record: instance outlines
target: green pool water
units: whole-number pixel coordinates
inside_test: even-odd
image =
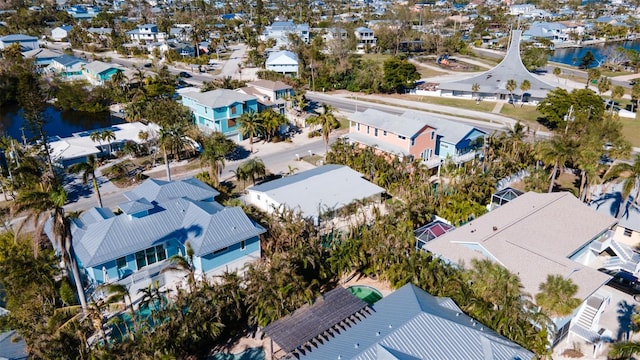
[[[372,305],[383,297],[381,293],[376,289],[372,287],[364,285],[354,285],[347,288],[347,290],[360,299],[366,302],[367,304]]]
[[[236,354],[222,353],[218,353],[208,358],[211,360],[265,360],[265,351],[261,348],[249,348],[243,352]]]

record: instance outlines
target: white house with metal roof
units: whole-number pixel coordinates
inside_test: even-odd
[[[300,360],[316,360],[339,359],[368,360],[381,359],[388,360],[413,359],[518,360],[529,360],[534,358],[535,354],[502,336],[464,313],[450,298],[436,297],[409,283],[373,304],[369,310],[343,320],[337,333],[334,329],[339,327],[335,324],[322,324],[323,318],[312,317],[306,321],[315,321],[314,328],[326,327],[323,332],[318,331],[317,337],[308,339],[288,354]],[[269,326],[264,330],[269,334]]]
[[[73,28],[73,26],[69,25],[61,25],[51,30],[51,38],[55,41],[61,41],[67,38],[68,37],[70,32]]]
[[[606,304],[606,295],[599,294],[599,290],[611,277],[596,269],[600,266],[597,257],[602,243],[612,236],[611,228],[617,223],[613,217],[598,213],[584,204],[569,192],[543,193],[527,192],[480,217],[423,245],[424,249],[452,263],[470,266],[473,259],[488,259],[501,265],[520,278],[524,292],[533,295],[539,292],[539,285],[546,281],[548,275],[558,275],[571,280],[578,286],[576,297],[584,301],[583,305],[575,310],[574,315],[561,319],[554,319],[559,330],[555,337],[557,343],[570,329],[583,338],[590,341],[599,337],[597,333],[597,321]],[[585,309],[594,303],[598,304],[588,320],[578,324]]]
[[[168,259],[174,255],[187,255],[186,248],[188,242],[194,253],[192,261],[197,274],[219,274],[225,271],[236,271],[242,269],[245,264],[260,258],[260,236],[266,230],[251,220],[240,207],[225,207],[213,200],[219,193],[214,189],[194,178],[170,182],[148,179],[136,188],[124,194],[127,200],[119,205],[119,214],[114,213],[111,209],[94,207],[86,211],[73,221],[71,231],[74,241],[74,250],[80,265],[84,280],[93,285],[116,282],[129,286],[129,290],[143,288],[157,279],[161,286],[168,282],[162,270],[168,265]],[[50,222],[45,230],[51,239]]]
[[[64,54],[51,60],[51,64],[47,67],[46,71],[57,75],[66,80],[78,80],[82,78],[82,73],[83,67],[87,64],[86,60],[73,56]]]
[[[276,41],[276,47],[286,46],[290,43],[289,36],[291,34],[298,36],[303,42],[308,43],[310,38],[309,25],[306,23],[296,24],[292,21],[276,21],[266,27],[260,37],[261,41],[265,41],[272,39]]]
[[[279,51],[270,53],[265,63],[265,69],[286,75],[298,76],[299,70],[298,68],[299,64],[298,58],[296,54],[288,50]]]
[[[312,219],[317,225],[321,218],[355,201],[365,199],[374,199],[385,193],[384,189],[364,179],[360,173],[346,166],[329,164],[248,188],[245,201],[269,213],[279,211],[282,207],[301,212],[303,216]]]

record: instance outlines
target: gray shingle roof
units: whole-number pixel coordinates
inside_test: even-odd
[[[471,133],[474,129],[486,134],[484,131],[462,123],[442,118],[436,116],[415,111],[408,111],[400,116],[401,118],[406,119],[406,118],[420,120],[437,129],[437,135],[443,138],[448,142],[456,144],[463,140],[467,136]]]
[[[151,202],[156,201],[163,201],[171,199],[175,199],[183,197],[194,200],[204,200],[214,198],[219,195],[219,192],[200,181],[194,178],[190,178],[182,180],[170,181],[165,181],[149,178],[136,188],[123,194],[130,200],[135,200],[144,198]]]
[[[514,93],[521,93],[519,87],[525,79],[529,81],[531,86],[527,93],[537,98],[544,98],[550,90],[555,89],[555,86],[548,84],[529,72],[524,66],[522,62],[519,50],[520,37],[522,32],[521,30],[514,30],[512,33],[512,39],[505,58],[494,68],[481,74],[465,79],[449,82],[440,83],[439,88],[442,90],[447,90],[468,92],[472,92],[472,86],[477,83],[480,87],[479,93],[502,94],[508,94],[506,87],[508,80],[516,80],[518,87]]]
[[[488,359],[521,360],[534,358],[534,354],[494,332],[465,314],[450,299],[434,297],[412,284],[408,284],[372,305],[374,311],[361,321],[346,329],[317,347],[312,347],[298,358],[307,360],[348,359],[368,360],[389,359],[472,359],[484,360]]]
[[[368,125],[381,130],[387,131],[410,138],[414,137],[423,129],[430,126],[424,119],[399,116],[380,111],[375,109],[370,108],[363,112],[356,112],[351,115],[349,119],[360,124]]]
[[[290,209],[301,211],[305,217],[315,217],[329,209],[338,209],[357,200],[384,193],[384,189],[362,178],[361,174],[346,166],[329,164],[261,184],[248,189],[249,192],[254,192],[264,193],[279,204],[286,206]]]
[[[198,89],[192,89],[181,93],[183,97],[191,98],[204,105],[215,109],[216,108],[226,107],[235,103],[242,103],[253,100],[257,100],[256,97],[244,94],[233,90],[225,89],[218,89],[201,93]]]

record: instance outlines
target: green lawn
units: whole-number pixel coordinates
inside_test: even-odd
[[[422,78],[425,78],[437,76],[445,74],[444,72],[440,72],[433,69],[422,66],[416,66],[417,70],[420,74]]]
[[[626,139],[635,147],[640,147],[640,119],[639,121],[636,115],[636,119],[624,118],[620,117],[620,121],[623,125],[623,133]]]
[[[491,112],[495,106],[495,102],[481,102],[477,104],[475,100],[467,99],[452,98],[446,97],[425,96],[409,95],[391,95],[391,97],[396,97],[401,99],[414,101],[418,101],[426,103],[441,105],[459,108],[463,108],[485,112]]]
[[[540,114],[536,107],[529,105],[521,106],[521,104],[515,104],[515,108],[512,104],[505,104],[501,110],[501,114],[508,117],[518,120],[534,129],[541,126],[537,121]]]
[[[371,60],[377,63],[381,64],[385,61],[391,57],[391,55],[385,54],[364,54],[363,53],[362,58],[367,60]]]

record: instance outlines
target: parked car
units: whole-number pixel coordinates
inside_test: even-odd
[[[619,290],[628,294],[633,295],[635,300],[638,301],[640,300],[640,282],[638,278],[631,273],[624,270],[615,270],[600,268],[598,270],[612,276],[612,278],[606,285]]]
[[[185,78],[190,78],[192,77],[189,73],[182,71],[184,72],[180,72],[179,75],[180,77]]]
[[[145,63],[143,66],[146,68],[150,68],[152,65],[152,63]]]

